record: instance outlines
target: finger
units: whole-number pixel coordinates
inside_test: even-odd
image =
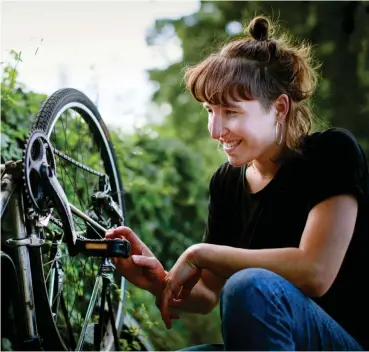
[[[108,239],[126,239],[126,237],[121,234],[112,232],[108,232],[110,231],[109,229],[107,233],[106,231],[105,238]]]
[[[156,299],[155,303],[161,314],[162,319],[164,323],[165,324],[167,329],[169,329],[170,328],[167,322],[167,318],[166,320],[165,316],[162,311],[162,306],[163,294],[161,295],[156,297]]]
[[[180,315],[178,313],[170,311],[170,318],[171,320],[176,319],[180,319]]]
[[[108,230],[105,237],[110,239],[117,238],[124,238],[130,242],[132,247],[138,249],[139,253],[143,253],[145,255],[150,256],[154,256],[153,254],[145,244],[140,239],[134,232],[132,229],[126,226],[121,226],[116,228]]]
[[[192,289],[185,288],[183,285],[181,292],[180,290],[180,292],[176,297],[178,298],[176,299],[180,299],[182,300],[186,299],[190,296]]]
[[[180,317],[180,315],[176,312],[173,311],[169,309],[168,310],[170,314],[170,318],[173,319],[179,319]],[[171,299],[169,303],[169,306],[171,306],[175,307],[177,304],[179,307],[179,304],[182,300]],[[157,296],[155,304],[159,309],[160,304],[160,300]],[[175,302],[173,305],[172,303],[175,301]],[[177,302],[178,300],[178,304]]]
[[[167,305],[167,312],[165,318],[166,325],[168,329],[171,329],[172,325],[172,317],[174,317],[178,316],[178,314],[170,309],[169,304],[169,300],[172,298],[170,298],[166,301]]]
[[[182,299],[171,299],[169,303],[169,305],[170,307],[179,308],[182,306],[184,300]]]
[[[107,233],[106,231],[105,238],[108,239],[126,239],[126,237],[120,234],[113,233],[108,231]]]
[[[121,226],[113,229],[109,229],[106,234],[106,237],[113,238],[119,238],[123,237],[127,239],[127,240],[131,242],[143,244],[143,243],[139,238],[133,231],[132,229],[126,226]]]
[[[180,319],[180,315],[176,312],[172,311],[173,310],[168,309],[169,317],[170,320],[175,319]],[[157,296],[155,303],[156,305],[160,310],[159,306],[160,308],[160,299]],[[163,318],[164,322],[166,321]]]
[[[196,274],[188,279],[183,285],[181,290],[177,297],[183,299],[188,298],[193,288],[198,282],[201,277],[201,270],[198,270]]]
[[[163,320],[168,330],[169,329],[171,328],[171,321],[169,316],[168,303],[169,298],[172,296],[172,292],[169,288],[168,286],[167,286],[163,293],[163,294],[160,301],[160,309],[162,317]]]
[[[179,291],[177,291],[179,292],[175,294],[175,297],[179,298],[180,297],[181,297],[183,289],[184,289],[184,286],[181,286]]]
[[[172,287],[172,297],[175,298],[179,297],[180,293],[181,294],[183,287],[184,286],[180,286],[176,285],[177,286]]]
[[[202,272],[199,268],[196,272],[196,273],[183,283],[183,285],[185,289],[192,289],[197,283],[201,277],[201,274]]]

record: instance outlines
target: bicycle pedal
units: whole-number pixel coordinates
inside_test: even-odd
[[[73,251],[79,254],[82,254],[86,256],[103,257],[116,257],[129,258],[131,246],[129,241],[121,239],[83,239],[77,238],[76,242],[74,246]]]

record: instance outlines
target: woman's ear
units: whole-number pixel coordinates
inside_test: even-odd
[[[286,95],[288,94],[282,94],[277,98],[273,104],[274,108],[275,106],[276,112],[277,113],[276,120],[279,122],[281,122],[285,120],[288,114],[290,106],[289,105],[289,97]]]

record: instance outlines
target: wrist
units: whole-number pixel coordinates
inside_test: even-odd
[[[169,272],[165,271],[165,276],[164,276],[159,280],[152,285],[148,290],[152,295],[156,297],[162,293],[165,287],[166,280],[168,273]]]

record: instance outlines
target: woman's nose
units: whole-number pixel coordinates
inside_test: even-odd
[[[209,132],[212,138],[214,139],[218,139],[227,134],[228,134],[228,130],[223,126],[223,122],[221,116],[215,116],[215,115],[210,118],[209,117],[208,126]]]

